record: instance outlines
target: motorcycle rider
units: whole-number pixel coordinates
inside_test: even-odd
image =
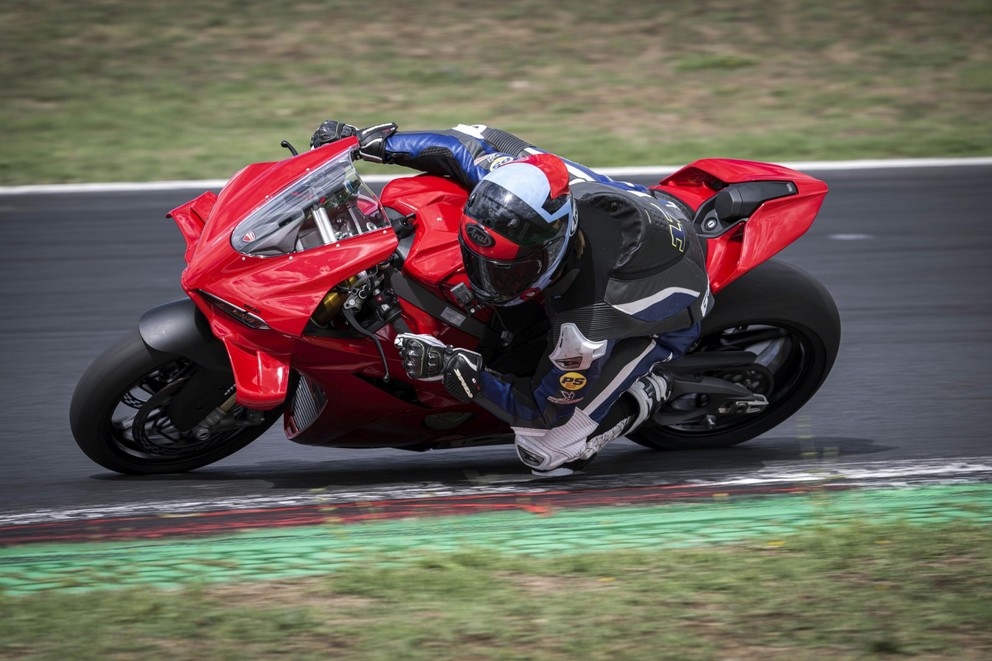
[[[670,385],[659,365],[682,355],[699,336],[700,323],[711,303],[703,246],[691,227],[689,210],[671,196],[655,196],[642,186],[616,181],[544,151],[507,132],[481,125],[461,125],[442,131],[399,131],[393,122],[361,129],[330,119],[320,125],[310,141],[313,148],[353,135],[360,141],[357,156],[369,162],[395,164],[454,179],[470,190],[459,232],[464,264],[474,296],[498,310],[530,301],[541,301],[551,322],[545,354],[532,377],[517,377],[485,368],[481,354],[445,345],[429,334],[399,334],[395,342],[410,378],[442,381],[448,391],[462,401],[474,401],[513,428],[518,456],[536,475],[569,475],[593,458],[607,442],[632,431],[656,412],[669,395]]]

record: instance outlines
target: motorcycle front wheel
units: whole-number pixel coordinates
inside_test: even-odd
[[[219,425],[204,439],[188,430],[181,430],[170,417],[169,408],[188,384],[203,381],[205,368],[182,356],[158,351],[147,346],[136,329],[123,337],[94,360],[77,384],[70,406],[70,428],[79,447],[91,460],[110,470],[126,474],[155,474],[184,472],[208,465],[230,455],[248,445],[268,429],[281,416],[282,406],[263,413],[261,420],[239,425]],[[234,385],[233,375],[212,372],[207,380],[223,389]],[[231,412],[230,420],[247,419],[246,411],[236,406]],[[204,416],[214,407],[202,411]]]
[[[753,365],[699,372],[696,376],[716,377],[746,386],[750,390],[767,398],[768,406],[758,413],[734,413],[717,416],[709,415],[691,416],[694,407],[704,408],[701,396],[689,394],[665,403],[661,413],[678,413],[686,418],[683,423],[664,426],[650,421],[627,437],[639,444],[656,449],[698,449],[731,446],[750,440],[770,430],[798,411],[818,390],[830,372],[838,353],[841,334],[839,314],[832,298],[825,288],[809,274],[793,266],[772,260],[757,267],[729,285],[717,295],[714,310],[704,319],[700,337],[689,352],[751,351],[759,356]]]

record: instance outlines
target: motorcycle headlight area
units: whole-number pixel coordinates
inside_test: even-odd
[[[390,226],[377,197],[363,181],[353,165],[349,154],[343,154],[314,169],[276,194],[237,225],[232,233],[231,242],[236,251],[254,256],[276,256],[313,249]]]

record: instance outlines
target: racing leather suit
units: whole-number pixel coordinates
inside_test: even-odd
[[[691,215],[678,201],[666,196],[655,197],[644,187],[610,179],[562,158],[571,175],[570,185],[580,227],[561,275],[544,292],[543,303],[550,322],[544,355],[533,376],[517,377],[485,369],[480,371],[481,390],[472,400],[513,427],[521,460],[533,469],[550,470],[565,463],[590,459],[606,441],[631,430],[631,419],[636,416],[630,405],[613,407],[622,394],[657,365],[681,356],[699,336],[699,324],[711,303],[703,247],[688,221]],[[504,131],[480,125],[460,125],[448,131],[396,131],[385,140],[382,161],[452,178],[470,189],[492,170],[508,161],[542,151]]]

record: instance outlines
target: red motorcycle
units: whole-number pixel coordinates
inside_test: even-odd
[[[98,465],[123,473],[165,473],[191,470],[224,458],[255,440],[282,415],[287,436],[296,443],[337,447],[396,447],[417,450],[512,442],[512,430],[479,407],[454,400],[439,383],[407,379],[392,341],[398,332],[430,333],[448,344],[480,351],[491,369],[525,376],[541,358],[549,322],[538,303],[495,311],[475,303],[462,266],[456,232],[468,191],[447,178],[424,175],[395,179],[377,197],[360,178],[352,163],[355,137],[299,154],[278,162],[251,164],[235,175],[218,195],[208,192],[169,212],[187,243],[182,285],[188,297],[146,311],[135,328],[96,359],[79,380],[71,402],[69,423],[78,446]],[[707,268],[716,303],[703,324],[702,335],[684,357],[665,366],[674,376],[673,395],[657,414],[629,437],[636,442],[657,449],[704,448],[734,445],[763,434],[797,411],[820,387],[834,363],[841,335],[837,307],[823,286],[799,268],[768,259],[803,234],[811,224],[828,189],[823,182],[783,166],[744,161],[705,158],[681,169],[650,189],[655,196],[674,200],[687,209],[707,247]]]

